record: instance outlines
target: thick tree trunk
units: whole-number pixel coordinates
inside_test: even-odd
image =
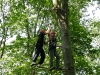
[[[70,35],[69,30],[68,17],[68,12],[69,14],[68,7],[68,0],[61,0],[62,6],[61,8],[56,9],[56,13],[59,25],[61,33],[62,44],[63,52],[62,50],[63,54],[64,62],[64,68],[66,69],[66,73],[65,71],[64,75],[75,75],[74,64],[73,54],[72,51],[71,46]]]

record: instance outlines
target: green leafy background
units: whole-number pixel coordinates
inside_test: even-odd
[[[0,45],[0,57],[1,55],[0,62],[0,71],[1,75],[4,73],[4,75],[32,75],[32,73],[38,75],[52,75],[50,74],[57,75],[61,75],[64,73],[61,71],[54,71],[50,72],[49,69],[50,68],[42,68],[30,67],[30,65],[32,62],[32,54],[34,51],[35,44],[37,39],[37,35],[40,29],[47,29],[48,25],[51,25],[52,28],[56,30],[56,33],[58,41],[57,45],[61,44],[61,40],[59,28],[57,21],[57,19],[55,13],[50,11],[53,7],[52,1],[46,0],[0,0]],[[100,27],[99,23],[100,24],[99,20],[94,20],[96,19],[90,20],[80,20],[84,17],[82,15],[87,11],[86,6],[88,7],[89,2],[92,6],[93,4],[89,1],[91,0],[69,0],[69,10],[70,8],[69,15],[69,19],[71,43],[74,57],[75,61],[75,69],[76,75],[99,75],[100,71],[100,60],[99,62],[100,54],[100,44],[94,47],[91,43],[94,39],[97,40],[100,38]],[[49,63],[48,46],[46,45],[45,44],[44,49],[46,54],[46,58],[44,63],[43,66],[48,67],[49,67]],[[59,51],[60,59],[60,67],[63,67],[63,63],[62,50],[61,48],[57,48],[58,53]],[[17,38],[9,43],[6,42],[10,40],[8,39],[11,38],[15,36]],[[98,6],[100,2],[98,0]],[[38,63],[39,59],[39,57],[37,61]],[[47,37],[46,35],[46,39],[47,41]]]

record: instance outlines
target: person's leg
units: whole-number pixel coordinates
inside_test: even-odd
[[[50,68],[54,67],[53,66],[53,64],[54,52],[55,51],[51,50],[49,51],[50,61]]]
[[[37,63],[35,63],[38,57],[40,52],[39,53],[39,49],[36,49],[35,52],[34,57],[33,55],[32,61],[33,61],[31,65],[32,66],[35,64]]]
[[[54,54],[54,50],[53,49],[49,51],[50,59],[50,70],[51,72],[54,68],[55,70],[55,66],[53,66],[54,62],[53,64]]]
[[[59,63],[60,59],[59,55],[57,51],[56,52],[55,50],[54,55],[56,58],[56,68],[59,68]]]
[[[40,53],[38,48],[37,47],[33,58],[33,62],[36,62],[37,58],[38,58],[39,54]]]
[[[40,56],[41,56],[40,60],[38,64],[41,64],[39,65],[43,64],[43,63],[45,59],[45,53],[43,49],[41,49]]]

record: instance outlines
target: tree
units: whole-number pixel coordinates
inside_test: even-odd
[[[65,75],[75,75],[74,65],[73,52],[72,54],[71,43],[70,39],[69,24],[69,19],[68,21],[69,16],[68,18],[69,13],[68,4],[68,0],[67,1],[65,0],[61,0],[61,2],[60,2],[62,6],[58,5],[58,1],[57,0],[53,0],[54,9],[52,9],[56,11],[56,13],[57,17],[59,25],[59,26],[61,33],[62,44],[63,52],[64,63],[64,67],[66,70]]]
[[[45,30],[49,23],[55,30],[56,30],[58,43],[61,44],[61,40],[62,40],[63,50],[59,48],[57,48],[58,53],[59,51],[60,59],[60,67],[64,67],[66,70],[66,71],[65,75],[67,75],[71,72],[73,71],[74,73],[74,68],[75,68],[75,73],[78,75],[97,75],[100,73],[99,69],[100,71],[99,60],[98,62],[100,55],[100,48],[96,49],[96,48],[91,46],[91,43],[94,37],[98,34],[99,28],[99,22],[94,22],[94,19],[92,23],[88,20],[86,21],[81,19],[82,17],[82,13],[83,15],[86,10],[86,8],[84,7],[88,6],[88,1],[90,0],[71,0],[67,1],[63,0],[57,0],[58,2],[53,3],[55,4],[54,8],[52,8],[53,6],[52,0],[4,0],[0,0],[0,17],[0,44],[0,56],[2,57],[0,60],[0,69],[2,73],[0,74],[11,75],[29,75],[30,73],[30,65],[32,61],[29,54],[32,52],[30,51],[34,51],[35,44],[37,37],[38,31],[43,28]],[[64,74],[62,70],[57,71],[55,70],[51,72],[46,68],[43,69],[32,67],[32,72],[35,71],[33,72],[37,75],[39,74],[44,75],[59,75]],[[43,47],[45,48],[46,58],[44,63],[43,66],[47,66],[48,68],[49,61],[48,50],[48,46]],[[7,43],[13,36],[16,38],[15,40],[8,44]],[[89,22],[88,27],[86,27],[87,21]],[[74,55],[75,62],[74,64],[73,57]],[[51,12],[48,10],[53,9],[50,11],[54,11],[55,12]],[[73,68],[73,65],[76,66]],[[69,5],[69,9],[67,8]],[[73,54],[73,56],[72,57],[72,52]],[[70,14],[69,12],[70,9]],[[74,74],[69,74],[72,75]],[[57,21],[58,19],[58,23]],[[59,23],[59,27],[58,25]],[[98,28],[98,32],[97,30]],[[63,59],[64,57],[64,61]],[[64,66],[63,64],[64,62]]]

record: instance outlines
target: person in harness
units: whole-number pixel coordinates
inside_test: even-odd
[[[56,50],[56,46],[57,40],[55,36],[55,31],[53,29],[50,33],[49,35],[48,33],[49,41],[49,46],[48,51],[49,49],[50,62],[50,72],[52,69],[56,69],[59,68],[59,62],[60,58],[58,52]],[[56,57],[56,67],[54,67],[53,62],[54,57]]]
[[[47,34],[49,34],[50,29],[49,27],[47,31],[43,30],[41,30],[38,36],[38,38],[35,48],[35,53],[32,59],[33,62],[32,62],[31,66],[36,65],[37,65],[36,62],[37,59],[40,54],[41,57],[39,63],[38,61],[38,66],[42,66],[40,65],[43,64],[45,57],[45,53],[43,48],[44,40],[44,36]]]

